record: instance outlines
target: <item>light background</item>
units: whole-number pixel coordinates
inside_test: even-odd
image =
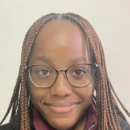
[[[20,59],[22,43],[26,32],[33,22],[40,17],[48,13],[55,12],[61,13],[66,12],[73,12],[83,16],[91,23],[97,32],[102,42],[105,52],[108,73],[113,86],[116,92],[123,103],[130,112],[130,0],[0,0],[0,121],[5,113],[7,109],[15,84],[17,76],[20,63]],[[9,118],[8,117],[4,123],[8,122]],[[128,119],[130,123],[130,119],[128,118]]]

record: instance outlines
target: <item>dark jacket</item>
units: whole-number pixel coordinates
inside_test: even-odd
[[[14,116],[9,123],[8,123],[4,125],[0,126],[0,130],[20,130],[20,116],[18,115],[16,116]],[[122,130],[130,130],[130,125],[124,120],[119,116],[118,117]],[[32,116],[30,119],[31,125],[30,123],[31,129],[31,130],[35,130],[32,123]]]

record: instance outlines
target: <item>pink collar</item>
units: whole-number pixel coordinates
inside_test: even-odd
[[[33,111],[33,124],[35,129],[38,130],[56,130],[50,126],[39,112],[34,106]],[[87,112],[88,110],[88,115],[86,123],[85,128],[84,130],[96,130],[98,121],[96,117],[96,112],[95,108],[93,104],[92,104],[88,107]]]
[[[94,105],[92,103],[88,108],[87,110],[88,114],[87,121],[86,122],[85,129],[83,130],[96,130],[97,128],[98,121],[96,115],[96,110]]]

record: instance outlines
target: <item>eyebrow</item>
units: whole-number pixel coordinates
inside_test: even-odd
[[[33,63],[38,60],[39,61],[50,63],[52,63],[53,62],[51,58],[50,57],[42,56],[38,56],[40,57],[36,57],[33,62]]]
[[[80,62],[81,61],[89,62],[88,61],[88,59],[84,57],[75,57],[77,58],[73,58],[72,57],[71,62],[76,63]]]
[[[39,61],[45,62],[48,63],[53,64],[53,62],[51,58],[52,57],[40,56],[38,57],[36,57],[32,63],[33,63],[38,60]],[[73,58],[69,61],[73,63],[78,63],[82,61],[88,62],[88,59],[84,57],[75,57],[77,58]]]

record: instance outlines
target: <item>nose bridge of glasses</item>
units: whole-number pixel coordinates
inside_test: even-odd
[[[65,73],[65,75],[67,70],[57,70],[57,73]]]
[[[66,70],[56,70],[59,72],[66,72]]]
[[[57,75],[58,77],[59,73],[61,73],[65,74],[66,79],[67,77],[66,72],[68,71],[66,70],[57,70]]]

